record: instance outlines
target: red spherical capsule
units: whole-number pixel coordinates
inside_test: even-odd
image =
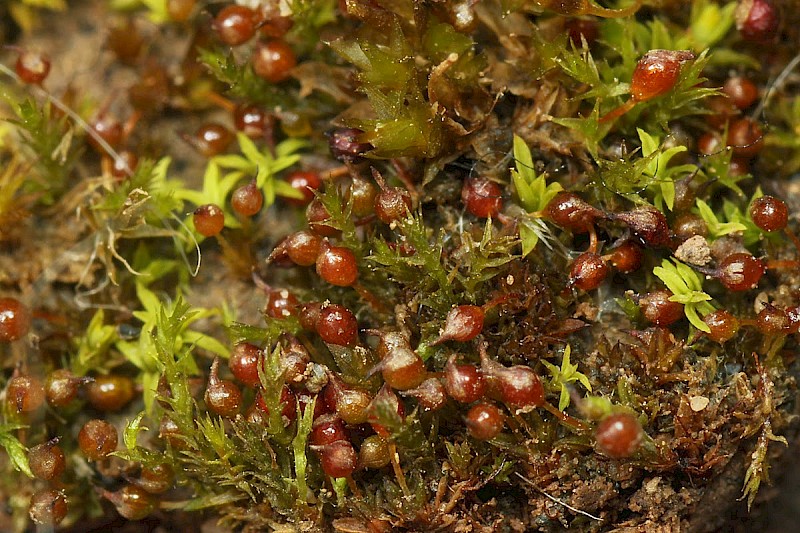
[[[723,93],[728,97],[731,103],[741,110],[749,108],[758,98],[758,89],[754,83],[747,78],[738,76],[729,78],[724,84],[722,88]]]
[[[213,22],[213,28],[222,42],[230,46],[238,46],[250,40],[255,34],[257,22],[256,13],[250,8],[236,4],[232,4],[225,7],[218,13]]]
[[[754,223],[761,229],[768,232],[778,231],[784,229],[788,223],[788,209],[785,203],[781,200],[772,196],[766,195],[755,199],[750,207],[750,216]]]
[[[502,207],[502,190],[498,184],[486,178],[480,177],[472,177],[466,179],[463,184],[461,193],[462,201],[467,211],[471,214],[479,218],[497,217]]]
[[[0,342],[5,343],[9,343],[17,340],[25,336],[29,332],[31,321],[31,316],[26,306],[16,299],[9,297],[0,298]]]
[[[310,444],[316,446],[323,446],[334,442],[347,440],[347,434],[342,420],[337,414],[324,414],[314,420],[309,438]]]
[[[638,449],[643,438],[643,431],[641,425],[635,416],[625,413],[607,415],[598,425],[595,431],[596,447],[599,452],[613,459],[627,458],[633,455]]]
[[[722,309],[720,309],[706,315],[703,320],[710,330],[706,335],[715,342],[722,343],[726,342],[734,337],[738,331],[740,326],[739,320],[730,313]]]
[[[282,246],[291,261],[297,265],[302,266],[308,266],[315,265],[320,253],[322,246],[322,238],[312,232],[303,230],[294,233],[290,235],[283,241]]]
[[[331,246],[323,242],[321,251],[316,260],[316,270],[318,275],[327,282],[332,285],[345,287],[354,285],[358,278],[358,264],[354,253],[348,248],[336,246]]]
[[[263,352],[254,344],[244,342],[235,345],[231,353],[229,360],[229,367],[234,377],[247,386],[252,387],[256,387],[260,385],[260,379],[258,373],[259,365],[263,364]]]
[[[262,193],[258,188],[255,181],[251,182],[236,189],[231,196],[231,205],[233,210],[238,214],[245,217],[251,217],[257,214],[263,206],[264,198]]]
[[[340,440],[327,445],[322,446],[317,449],[320,455],[320,460],[321,466],[325,474],[333,478],[345,478],[351,476],[358,464],[358,457],[353,446],[349,441],[344,440]]]
[[[219,124],[215,123],[207,123],[198,128],[193,137],[183,137],[205,157],[212,157],[220,154],[226,150],[231,143],[234,137],[231,131]]]
[[[735,13],[736,25],[743,39],[747,41],[759,43],[764,43],[774,39],[777,34],[779,23],[779,15],[777,9],[771,0],[739,0]]]
[[[316,330],[324,342],[342,346],[351,346],[355,344],[358,338],[358,323],[355,316],[350,310],[343,306],[338,304],[329,304],[320,310],[319,318],[316,324]]]
[[[237,385],[231,381],[227,380],[220,380],[218,376],[219,359],[215,358],[212,364],[204,397],[207,408],[215,414],[228,418],[233,418],[239,413],[242,403],[242,395],[241,391]]]
[[[683,317],[684,311],[684,305],[670,300],[673,295],[671,291],[664,289],[651,292],[641,297],[638,304],[644,318],[654,325],[661,326],[667,326],[677,321]]]
[[[590,231],[594,225],[596,221],[604,216],[603,212],[595,208],[573,193],[561,191],[548,204],[545,208],[544,213],[545,217],[557,225],[576,233],[585,233]]]
[[[101,139],[112,148],[116,149],[122,142],[125,135],[123,126],[117,119],[110,115],[106,114],[102,114],[94,119],[90,124],[91,129],[95,135],[87,138],[88,143],[100,154],[105,154],[106,150],[97,140],[95,136]]]
[[[309,171],[293,171],[285,177],[286,182],[296,191],[301,194],[301,198],[292,198],[286,197],[285,200],[289,204],[297,206],[306,206],[315,198],[315,191],[319,190],[322,184],[322,180],[320,176],[317,172]]]
[[[224,214],[221,208],[215,204],[205,204],[197,208],[193,213],[193,224],[198,233],[205,237],[211,237],[220,233],[224,226]]]
[[[623,243],[609,252],[605,259],[609,262],[621,273],[629,273],[638,270],[641,266],[643,261],[644,255],[642,248],[637,244],[629,240]]]
[[[630,89],[633,100],[637,102],[643,102],[664,94],[672,89],[678,81],[682,63],[695,57],[693,53],[686,51],[658,50],[651,50],[646,53],[637,63],[632,76]]]
[[[570,273],[569,284],[579,289],[586,291],[597,289],[607,277],[610,272],[608,265],[604,259],[598,255],[591,252],[585,252],[576,258],[571,267]]]
[[[748,158],[753,158],[760,152],[763,147],[763,132],[760,126],[754,121],[748,117],[744,117],[730,123],[728,127],[727,145],[732,147],[735,155],[739,157]]]
[[[88,459],[97,461],[103,459],[116,450],[118,442],[118,436],[116,428],[112,425],[102,420],[96,419],[87,421],[81,429],[78,435],[78,443],[81,450]]]
[[[345,423],[353,425],[361,424],[367,422],[369,418],[369,408],[372,401],[372,396],[365,390],[360,388],[347,385],[342,380],[329,372],[329,383],[324,392],[324,398],[330,409],[334,410],[341,418]]]
[[[260,107],[253,105],[238,105],[233,112],[233,120],[236,129],[251,138],[259,138],[263,137],[267,134],[271,127],[269,115]]]
[[[272,83],[279,83],[289,78],[292,70],[296,64],[296,58],[293,50],[287,43],[281,40],[274,40],[266,42],[259,42],[252,54],[251,59],[253,70],[257,76],[263,78]]]
[[[728,289],[734,291],[743,291],[755,288],[766,270],[765,266],[762,261],[754,257],[748,253],[741,252],[732,254],[725,258],[719,265],[715,273],[717,279]]]
[[[484,372],[488,374],[491,382],[498,391],[503,402],[512,407],[521,408],[541,406],[544,402],[544,388],[537,374],[530,367],[519,365],[506,368],[499,364],[491,370],[484,368]]]
[[[485,395],[487,387],[486,381],[480,369],[476,366],[467,364],[455,365],[455,356],[451,356],[445,368],[445,388],[449,396],[457,401],[464,403],[470,403],[479,399]]]
[[[48,57],[42,54],[28,51],[22,51],[19,55],[15,64],[15,72],[24,83],[40,85],[47,77],[50,71],[51,63]]]
[[[482,332],[484,324],[485,314],[481,307],[473,305],[460,305],[452,308],[448,313],[443,330],[438,339],[433,342],[432,345],[451,340],[462,342],[466,342],[472,340]]]
[[[347,199],[353,216],[358,217],[365,217],[371,214],[374,210],[375,201],[377,194],[376,187],[369,181],[358,176],[354,176],[347,192]]]
[[[299,321],[302,328],[307,331],[316,331],[319,323],[322,308],[322,304],[318,302],[309,302],[302,305],[299,312]]]
[[[53,407],[65,407],[75,399],[78,393],[79,385],[86,383],[91,382],[92,378],[82,378],[74,376],[68,369],[59,369],[51,372],[46,381],[45,388],[45,392],[47,403]]]
[[[489,440],[494,438],[501,433],[504,426],[505,418],[502,412],[496,406],[487,403],[481,402],[471,408],[468,412],[465,418],[465,424],[470,435],[474,438],[480,440]]]
[[[277,289],[269,292],[267,298],[265,309],[265,313],[268,317],[280,319],[286,318],[295,314],[299,303],[296,297],[286,289]]]

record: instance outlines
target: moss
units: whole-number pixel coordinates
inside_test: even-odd
[[[103,58],[110,85],[96,86],[62,71],[39,88],[24,85],[4,66],[0,165],[0,291],[18,297],[34,310],[33,332],[25,339],[1,346],[4,385],[15,372],[45,378],[56,369],[69,368],[77,377],[119,372],[138,383],[137,400],[115,414],[95,412],[81,395],[69,406],[23,414],[4,396],[0,493],[18,531],[25,528],[29,495],[47,484],[29,479],[24,450],[57,435],[71,465],[62,481],[70,507],[65,527],[105,514],[103,490],[137,481],[142,469],[167,464],[176,472],[176,484],[160,500],[159,521],[180,529],[181,510],[244,531],[278,529],[358,531],[559,530],[599,531],[655,524],[701,524],[699,504],[745,455],[741,496],[754,506],[777,449],[791,437],[797,369],[797,227],[791,216],[788,231],[763,232],[749,214],[754,200],[768,192],[799,208],[790,181],[800,159],[795,132],[799,109],[788,69],[794,50],[778,36],[768,48],[743,41],[735,27],[735,3],[696,0],[683,7],[634,2],[545,2],[515,1],[449,2],[292,0],[283,8],[292,28],[267,9],[261,35],[232,50],[219,45],[208,19],[221,5],[197,5],[186,21],[172,21],[167,1],[65,6],[67,16],[81,18],[91,6],[98,27],[117,17],[129,17],[153,42],[132,64]],[[425,410],[422,389],[394,391],[383,385],[381,359],[390,350],[410,350],[437,391],[448,391],[448,360],[474,367],[484,380],[481,398],[502,408],[505,429],[485,442],[471,437],[462,421],[470,406],[449,398],[436,410]],[[272,252],[287,234],[308,226],[299,191],[283,179],[294,169],[319,173],[322,183],[315,200],[327,213],[327,242],[353,251],[359,278],[352,286],[337,287]],[[212,358],[226,358],[241,341],[258,346],[260,388],[243,387],[240,415],[229,419],[209,413],[202,400]],[[330,480],[319,459],[329,451],[319,434],[320,415],[354,419],[335,435],[359,451],[365,439],[380,436],[390,451],[390,465]],[[268,118],[257,129],[238,133],[227,152],[208,158],[161,139],[211,120],[234,124],[229,114],[241,105],[257,105]],[[655,97],[637,100],[630,95],[640,58],[655,48],[682,51],[675,79]],[[258,77],[247,60],[257,39],[285,39],[299,59],[288,80],[275,84]],[[609,458],[595,443],[595,429],[606,416],[633,414],[645,432],[629,457]],[[73,438],[88,418],[106,417],[120,429],[124,446],[106,461],[88,462]],[[387,183],[405,188],[412,204],[404,216],[386,225],[360,204],[352,185],[360,179],[380,193]],[[699,154],[698,139],[709,132],[726,140],[730,120],[746,115],[769,124],[758,154],[739,145]],[[317,333],[312,311],[332,304],[343,304],[358,320],[357,342],[346,347],[324,342]],[[130,133],[110,152],[88,151],[84,119],[101,112],[129,118]],[[734,292],[721,283],[718,266],[737,251],[762,258],[767,272],[752,289]],[[497,366],[532,368],[544,390],[544,401],[522,406],[504,401],[504,379]],[[479,219],[464,204],[462,189],[479,175],[500,187],[497,216]],[[764,98],[754,109],[736,110],[721,97],[720,87],[732,70],[754,81]],[[440,339],[453,306],[479,306],[481,335],[466,342]],[[684,313],[671,324],[648,324],[639,297],[665,288]],[[226,213],[221,235],[203,240],[194,230],[187,213],[214,202]],[[232,190],[255,179],[265,205],[255,217],[238,216],[229,205]],[[575,258],[588,253],[610,266],[595,290],[576,289]],[[718,308],[731,312],[741,325],[733,340],[713,343],[705,317]],[[689,217],[707,247],[707,262],[694,265],[676,250],[690,237],[679,223]],[[564,190],[586,202],[590,224],[577,224],[553,207]],[[154,113],[127,84],[146,85],[158,63],[169,83],[151,89],[164,113]],[[777,306],[786,326],[769,329],[755,317],[764,302]],[[137,168],[113,173],[113,162],[123,148],[137,153]],[[616,255],[625,244],[641,256],[636,267],[620,270]],[[330,131],[344,127],[359,128],[344,137],[348,144],[329,155]],[[23,34],[20,47],[47,46],[45,32]],[[65,86],[100,93],[81,105]],[[48,53],[71,69],[76,63],[51,44]],[[33,2],[22,2],[26,25],[38,11]],[[16,51],[6,50],[5,64],[13,65]]]

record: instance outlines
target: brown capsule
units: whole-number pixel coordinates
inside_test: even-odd
[[[164,415],[159,426],[159,437],[163,439],[175,450],[182,450],[187,449],[187,445],[182,437],[182,433],[175,421]]]
[[[641,246],[630,240],[627,240],[617,247],[611,250],[604,258],[614,266],[620,273],[628,273],[636,271],[641,267],[644,257],[644,253]]]
[[[273,83],[279,83],[289,78],[291,74],[292,69],[296,66],[297,60],[293,50],[284,40],[277,39],[266,42],[259,42],[256,47],[251,56],[251,64],[256,75]]]
[[[59,478],[65,472],[66,462],[64,452],[58,444],[57,438],[48,442],[40,444],[32,448],[28,452],[28,460],[30,468],[35,477],[48,481]]]
[[[54,407],[64,407],[73,401],[77,396],[80,385],[91,382],[93,378],[83,378],[74,376],[68,369],[59,369],[50,373],[46,381],[45,390],[46,397],[48,404]]]
[[[684,311],[684,305],[670,300],[673,295],[671,291],[665,289],[661,289],[646,294],[640,298],[638,304],[643,316],[651,323],[658,326],[667,326],[677,321],[683,317]]]
[[[537,407],[543,404],[545,399],[543,386],[539,377],[534,370],[527,366],[517,365],[506,367],[496,361],[490,359],[483,349],[481,355],[481,368],[487,379],[490,389],[497,392],[504,403],[512,407],[519,408]]]
[[[437,410],[443,406],[447,400],[447,392],[445,387],[439,378],[428,378],[415,388],[403,391],[400,394],[404,396],[409,396],[415,398],[420,406],[426,411],[430,411]]]
[[[758,89],[754,83],[746,77],[736,76],[727,79],[722,88],[723,93],[728,97],[731,103],[741,110],[749,108],[758,98]]]
[[[385,383],[394,389],[399,390],[404,390],[411,389],[418,386],[425,380],[427,373],[424,362],[416,352],[407,347],[399,346],[392,349],[370,373],[380,371]]]
[[[212,203],[199,206],[193,213],[193,223],[198,233],[205,237],[211,237],[219,234],[222,230],[224,226],[224,213],[218,205]]]
[[[327,209],[317,197],[308,204],[306,211],[306,217],[310,230],[316,234],[323,237],[337,237],[341,232],[327,223],[330,219],[330,215]]]
[[[118,442],[118,434],[116,428],[107,422],[97,419],[87,421],[79,432],[78,439],[78,443],[81,450],[88,459],[97,461],[103,459],[116,450]]]
[[[301,306],[299,314],[299,321],[302,328],[307,331],[316,331],[320,320],[321,312],[323,305],[319,302],[308,302]]]
[[[29,413],[35,411],[41,407],[45,400],[45,393],[43,384],[39,379],[33,376],[20,375],[12,377],[8,383],[6,391],[6,401],[13,410],[18,413]]]
[[[269,318],[284,319],[296,314],[299,303],[296,297],[286,289],[276,289],[268,292],[267,299],[264,311]]]
[[[311,445],[322,446],[338,441],[347,439],[347,434],[342,419],[336,414],[323,414],[314,420],[311,433],[309,435],[309,441]]]
[[[790,320],[786,310],[770,304],[767,304],[757,315],[756,320],[756,324],[760,332],[765,335],[783,335],[788,333],[790,328]]]
[[[41,85],[48,75],[50,71],[51,65],[50,59],[45,55],[29,51],[22,51],[19,55],[15,64],[15,72],[24,83],[30,84]]]
[[[665,50],[650,50],[638,61],[633,73],[630,88],[632,97],[635,102],[643,102],[664,94],[672,89],[679,80],[682,63],[695,58],[694,54],[686,50],[681,51]]]
[[[338,128],[328,133],[327,133],[330,151],[335,158],[343,162],[353,164],[360,163],[363,159],[364,154],[373,149],[372,145],[368,143],[359,141],[358,137],[365,133],[364,131],[356,128]]]
[[[136,484],[150,494],[161,494],[173,487],[175,475],[173,469],[169,464],[161,463],[152,466],[142,468],[139,478],[136,480]]]
[[[782,230],[788,225],[788,208],[785,202],[775,197],[769,195],[765,195],[755,199],[750,207],[750,217],[757,226],[764,231],[771,232]]]
[[[237,385],[231,381],[219,379],[218,374],[219,362],[219,358],[215,358],[212,364],[204,397],[207,408],[218,415],[228,418],[233,418],[239,413],[242,403],[242,395],[241,391]]]
[[[144,44],[144,39],[141,33],[132,19],[127,19],[125,23],[111,28],[106,39],[106,45],[116,57],[119,62],[128,65],[135,65],[141,54]]]
[[[269,115],[260,107],[253,105],[239,105],[234,109],[233,118],[236,129],[251,138],[262,138],[268,133],[271,127],[271,120]]]
[[[575,233],[585,233],[590,231],[597,220],[604,217],[604,213],[589,204],[574,193],[562,191],[557,194],[548,204],[545,208],[544,212],[544,216],[560,227],[567,229]]]
[[[340,440],[326,445],[312,448],[320,454],[320,460],[322,468],[325,474],[333,478],[345,478],[351,476],[358,464],[358,457],[351,443],[345,440]]]
[[[723,343],[733,338],[739,330],[740,324],[739,320],[733,315],[727,311],[720,309],[706,315],[703,320],[710,330],[706,335],[716,342]]]
[[[104,497],[110,501],[115,507],[120,515],[129,520],[140,520],[146,517],[154,511],[158,506],[158,501],[154,496],[138,486],[130,484],[124,486],[120,491],[113,493],[106,491],[103,492]]]
[[[329,304],[321,307],[316,324],[315,324],[317,332],[324,342],[341,346],[351,346],[355,345],[358,339],[358,323],[354,315],[350,310],[343,306],[338,304]]]
[[[352,214],[357,217],[365,217],[373,213],[377,194],[375,186],[369,181],[357,176],[353,178],[348,191],[348,199]]]
[[[365,439],[361,446],[359,452],[359,466],[363,468],[378,469],[383,467],[389,464],[391,459],[391,453],[389,444],[385,439],[378,435],[373,435]]]
[[[368,408],[372,400],[371,396],[366,390],[359,388],[346,385],[342,380],[329,372],[329,385],[335,404],[333,408],[345,423],[353,425],[367,422],[369,413]]]
[[[56,525],[63,521],[67,514],[68,510],[68,506],[66,498],[63,492],[51,489],[36,491],[31,497],[28,512],[29,516],[34,523],[51,527]]]
[[[359,274],[358,269],[358,262],[354,253],[349,248],[338,246],[331,246],[324,240],[316,261],[316,270],[318,275],[327,282],[332,285],[344,287],[349,287],[356,283]]]
[[[653,247],[659,247],[668,245],[670,241],[670,235],[669,226],[666,217],[658,209],[648,206],[642,206],[629,211],[622,212],[614,214],[613,218],[622,222],[628,226],[631,231],[641,242],[644,246]]]
[[[691,213],[684,213],[676,218],[673,224],[673,231],[675,235],[679,240],[684,241],[692,237],[697,235],[705,237],[708,235],[708,229],[704,220],[698,215]]]
[[[120,410],[128,404],[134,397],[134,384],[131,378],[126,376],[114,375],[101,375],[96,377],[87,387],[87,397],[90,403],[95,409],[106,412],[115,412]]]
[[[306,230],[301,230],[290,235],[276,248],[276,252],[280,249],[285,252],[291,261],[297,265],[302,266],[308,266],[315,265],[321,251],[322,245],[322,238],[316,234]]]
[[[569,285],[585,291],[590,291],[599,287],[608,276],[610,272],[607,262],[600,255],[590,252],[584,252],[576,258],[572,265],[570,270]]]
[[[445,324],[441,334],[431,345],[435,345],[446,341],[453,340],[460,342],[466,342],[472,340],[482,332],[484,324],[485,314],[481,307],[473,305],[461,305],[451,308],[445,320]]]
[[[233,210],[238,214],[244,217],[251,217],[257,214],[262,209],[264,198],[262,193],[258,188],[254,180],[236,189],[231,196],[231,205]]]
[[[256,387],[260,385],[260,379],[258,373],[258,368],[263,362],[263,352],[254,344],[243,342],[235,345],[231,353],[229,360],[229,367],[234,377],[249,387]]]
[[[734,253],[725,258],[719,265],[715,273],[716,278],[728,289],[734,291],[743,291],[752,289],[756,287],[766,270],[764,263],[760,260],[745,252],[746,253]]]
[[[302,383],[306,378],[306,370],[308,365],[311,361],[310,354],[304,345],[296,337],[289,337],[288,344],[281,352],[280,356],[279,365],[285,382],[291,385],[296,385]]]

